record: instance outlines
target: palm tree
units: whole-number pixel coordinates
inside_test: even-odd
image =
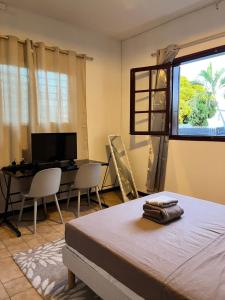
[[[206,70],[202,70],[199,74],[199,80],[197,80],[193,83],[203,85],[211,94],[214,99],[215,100],[216,100],[216,96],[217,90],[225,87],[225,76],[223,76],[225,72],[225,68],[222,68],[214,72],[213,73],[213,68],[212,63],[209,63],[209,64]]]
[[[209,63],[209,64],[206,70],[202,70],[199,74],[199,80],[198,80],[193,83],[203,85],[208,91],[212,96],[212,99],[217,102],[216,99],[216,95],[218,90],[225,87],[225,76],[223,76],[225,72],[225,68],[222,68],[214,72],[213,69],[212,63]],[[223,122],[225,129],[225,120],[223,115],[221,111],[218,106],[218,111]]]

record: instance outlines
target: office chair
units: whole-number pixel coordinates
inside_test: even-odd
[[[78,200],[77,215],[79,218],[80,214],[80,202],[81,190],[86,190],[87,192],[89,206],[90,204],[90,199],[89,190],[92,188],[96,189],[95,190],[99,205],[100,209],[102,209],[101,201],[99,196],[98,187],[99,182],[100,184],[101,178],[101,164],[95,163],[90,163],[82,165],[81,165],[77,172],[74,183],[70,186],[67,203],[67,207],[69,207],[70,196],[71,194],[71,189],[74,188],[78,190]]]
[[[60,168],[50,168],[48,169],[42,170],[35,174],[32,181],[29,193],[25,194],[22,195],[22,202],[18,220],[21,222],[24,205],[25,200],[28,199],[33,199],[34,201],[34,228],[33,232],[36,233],[37,211],[37,203],[38,199],[43,199],[45,213],[47,214],[47,210],[46,203],[44,198],[50,196],[54,196],[54,198],[59,215],[62,223],[64,224],[63,219],[58,202],[57,195],[56,195],[59,189],[60,185],[61,177],[61,173],[62,173]]]

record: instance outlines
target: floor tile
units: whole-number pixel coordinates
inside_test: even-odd
[[[7,247],[15,246],[23,242],[23,240],[20,236],[19,238],[15,236],[15,237],[4,240],[3,239],[3,244]]]
[[[23,274],[17,266],[11,257],[6,257],[8,258],[1,258],[0,261],[1,268],[0,269],[0,279],[3,284],[6,282],[20,277],[24,275]]]
[[[4,300],[9,299],[9,297],[5,289],[1,283],[0,281],[0,300]]]
[[[0,258],[3,258],[8,257],[12,254],[5,248],[1,249],[0,250]]]
[[[53,228],[52,229],[50,225],[46,225],[38,224],[37,227],[37,233],[41,235],[43,233],[49,233],[54,231]]]
[[[0,240],[3,241],[7,239],[9,239],[15,237],[15,234],[11,231],[8,229],[3,229],[5,230],[1,230],[0,233]]]
[[[0,242],[0,249],[4,249],[5,247],[5,246],[1,240]]]
[[[17,294],[25,291],[30,288],[31,288],[31,285],[28,280],[24,277],[22,277],[6,282],[4,285],[4,287],[10,297],[11,297]]]
[[[52,228],[57,232],[61,232],[59,233],[65,232],[65,224],[56,224],[52,225]]]
[[[40,234],[39,233],[35,233],[34,235],[34,233],[30,231],[30,233],[28,234],[22,234],[22,237],[23,241],[27,242],[34,239],[40,239],[42,238]]]
[[[17,253],[23,251],[21,252],[28,250],[30,248],[28,244],[24,242],[21,242],[21,243],[11,246],[7,247],[8,251],[12,254],[10,255],[15,255]]]
[[[35,238],[28,241],[27,242],[27,243],[29,247],[29,248],[33,249],[31,248],[35,248],[47,242],[47,240],[42,237],[40,238]]]
[[[28,235],[32,233],[32,232],[28,226],[28,225],[24,226],[19,226],[19,229],[22,235],[22,238],[24,235]]]
[[[11,297],[11,300],[39,300],[44,299],[34,290],[36,289],[30,288],[25,291],[21,293],[19,293]]]
[[[44,233],[43,232],[42,237],[48,241],[51,241],[60,239],[64,237],[64,234],[57,232],[53,232],[55,233]]]

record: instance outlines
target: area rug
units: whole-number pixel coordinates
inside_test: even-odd
[[[62,249],[65,244],[64,238],[59,240],[42,245],[34,249],[31,249],[25,252],[21,252],[16,254],[13,258],[16,263],[37,291],[44,299],[67,300],[81,300],[85,299],[89,300],[96,299],[100,299],[93,291],[82,282],[78,281],[74,289],[69,290],[67,286],[67,269],[64,265],[62,261]]]

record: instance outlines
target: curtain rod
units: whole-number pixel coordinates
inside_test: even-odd
[[[90,57],[85,54],[76,54],[77,57],[81,58],[85,58],[87,60],[92,61],[95,59],[92,57]],[[69,52],[70,51],[66,50],[59,49],[59,52],[63,54],[68,54]],[[51,51],[55,51],[55,47],[45,46],[46,49]],[[5,39],[9,39],[9,36],[5,35],[0,35],[0,38]],[[22,44],[25,44],[25,41],[23,40],[18,39],[18,42]],[[32,44],[36,47],[38,47],[38,43],[34,43]]]
[[[207,42],[212,40],[217,39],[224,37],[225,37],[225,31],[220,33],[219,33],[195,40],[191,42],[185,43],[177,46],[177,48],[182,49],[190,47],[196,45]],[[158,54],[156,53],[152,53],[151,56],[154,57]]]

